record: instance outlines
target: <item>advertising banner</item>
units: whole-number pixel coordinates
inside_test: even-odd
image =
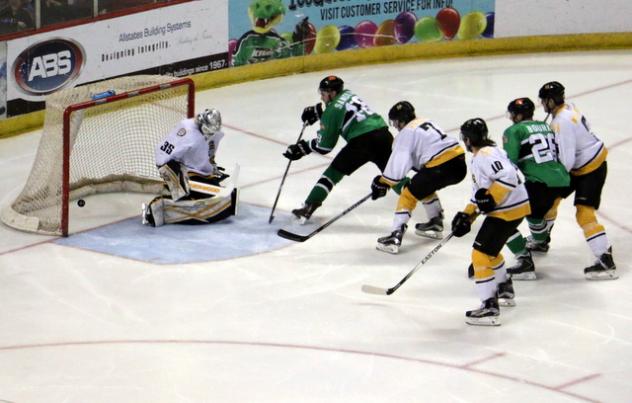
[[[224,68],[228,66],[228,2],[211,0],[200,0],[76,26],[15,39],[8,42],[7,51],[7,74],[8,78],[7,99],[8,117],[43,108],[45,96],[63,88],[125,75],[140,74],[162,74],[182,76]]]
[[[320,54],[359,48],[400,44],[486,38],[494,36],[495,0],[271,0],[231,0],[229,7],[229,22],[230,32],[229,51],[231,64],[236,66],[273,59],[310,54]]]

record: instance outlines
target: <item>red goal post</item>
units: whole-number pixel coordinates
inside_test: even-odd
[[[195,112],[194,97],[196,93],[192,79],[177,79],[166,76],[139,75],[114,79],[60,91],[48,97],[46,101],[46,115],[42,135],[32,170],[21,194],[8,206],[3,209],[0,217],[5,224],[20,230],[45,234],[67,236],[69,232],[69,202],[96,193],[120,192],[159,193],[163,186],[154,161],[154,148],[181,119],[193,117]],[[108,95],[111,90],[115,95]]]

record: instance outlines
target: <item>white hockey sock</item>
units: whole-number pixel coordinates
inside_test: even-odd
[[[409,211],[405,210],[403,211],[399,211],[395,213],[392,225],[392,231],[399,230],[403,224],[407,224],[411,217],[411,213]]]
[[[503,282],[507,281],[507,273],[504,260],[502,261],[500,265],[496,267],[493,268],[496,281],[497,284],[503,283]]]
[[[594,255],[598,258],[603,254],[606,253],[610,245],[605,231],[594,235],[587,239],[588,244],[590,248]]]
[[[476,290],[479,297],[481,301],[484,301],[495,296],[497,291],[497,285],[494,276],[483,279],[477,279],[475,285]]]
[[[422,201],[423,206],[429,220],[435,217],[439,216],[443,213],[443,209],[439,198],[436,193],[435,193]]]

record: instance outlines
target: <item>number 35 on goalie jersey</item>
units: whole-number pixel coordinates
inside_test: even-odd
[[[483,188],[493,195],[496,205],[487,215],[508,221],[512,221],[526,216],[531,213],[529,201],[522,174],[509,159],[505,151],[497,147],[488,146],[482,148],[473,156],[471,164],[473,179],[473,190],[470,203],[475,204],[475,195],[478,190]]]

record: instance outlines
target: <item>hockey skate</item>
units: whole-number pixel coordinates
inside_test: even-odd
[[[306,203],[302,207],[298,209],[292,210],[292,214],[298,219],[300,224],[305,224],[309,220],[313,213],[321,204],[319,203]]]
[[[609,247],[606,253],[602,254],[596,262],[592,265],[584,269],[584,273],[587,280],[613,280],[618,278],[618,275],[616,271],[616,266],[613,260],[612,253],[612,249],[613,248]]]
[[[383,237],[377,239],[376,249],[382,251],[392,254],[397,254],[399,251],[404,233],[406,232],[407,226],[406,224],[402,224],[400,228],[394,231],[390,235]]]
[[[513,307],[516,305],[515,300],[515,294],[511,278],[507,278],[506,281],[498,284],[498,302],[500,306],[507,307]]]
[[[550,247],[550,243],[551,239],[549,235],[545,241],[536,241],[532,236],[528,236],[526,240],[527,241],[526,248],[528,250],[532,252],[547,253]]]
[[[423,223],[417,223],[415,226],[415,233],[420,236],[429,238],[434,239],[440,239],[444,236],[442,232],[444,228],[443,225],[443,215],[439,215],[441,216],[434,217],[427,222]]]
[[[497,297],[493,297],[484,301],[479,309],[466,311],[466,323],[471,325],[486,326],[498,326],[501,324],[500,319],[500,312]]]
[[[513,266],[507,268],[507,272],[510,276],[512,280],[536,280],[535,268],[533,260],[530,251],[527,255],[523,255],[517,256],[517,263]]]

